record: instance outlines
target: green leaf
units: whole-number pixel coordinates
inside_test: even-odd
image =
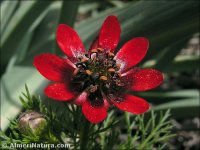
[[[190,90],[185,90],[169,91],[157,91],[153,92],[155,91],[144,92],[132,93],[139,96],[145,99],[154,104],[158,104],[165,103],[170,101],[179,100],[181,101],[183,99],[194,98],[198,98],[199,96],[199,91],[194,89],[188,89]]]
[[[162,72],[167,73],[179,72],[184,71],[193,71],[199,68],[199,63],[200,59],[199,56],[194,56],[196,55],[192,56],[183,55],[181,56],[177,56],[172,62],[171,61],[169,65],[165,66],[163,66],[162,71]],[[150,60],[148,61],[147,61],[143,64],[142,68],[153,68],[156,63],[156,60]]]
[[[58,23],[64,24],[68,24],[66,25],[73,27],[76,20],[77,10],[78,12],[78,7],[80,2],[78,1],[63,1],[62,3],[62,7],[60,11],[60,17]],[[66,17],[67,16],[69,17]]]
[[[56,30],[55,30],[57,23],[59,15],[59,10],[61,7],[61,3],[59,2],[60,3],[55,2],[57,3],[53,3],[48,9],[47,13],[38,25],[30,31],[33,32],[33,36],[31,38],[30,44],[23,50],[25,51],[24,53],[20,52],[19,57],[20,61],[16,62],[17,65],[26,65],[32,66],[32,64],[34,56],[45,52],[52,52],[54,40],[55,40],[54,37],[53,32],[55,35]],[[26,55],[21,55],[21,54],[25,54]],[[26,38],[25,40],[27,40]],[[23,59],[20,59],[21,58]]]
[[[147,54],[146,59],[156,55],[160,52],[160,50],[165,48],[172,44],[178,40],[190,35],[195,32],[198,32],[198,28],[199,24],[197,2],[186,2],[182,3],[181,1],[172,2],[168,3],[163,1],[159,2],[158,1],[152,2],[141,1],[141,3],[138,2],[137,7],[140,3],[146,10],[137,12],[137,9],[132,11],[133,13],[131,17],[125,22],[125,31],[122,27],[122,33],[120,45],[119,47],[125,43],[126,41],[131,39],[137,36],[144,36],[150,38],[150,48]]]
[[[199,21],[198,23],[197,18],[194,18],[186,20],[183,24],[179,25],[175,25],[173,28],[169,28],[165,30],[159,34],[157,35],[153,35],[153,37],[150,37],[150,43],[151,43],[149,51],[151,52],[149,54],[148,52],[147,58],[151,58],[160,52],[159,50],[161,50],[168,46],[173,44],[176,45],[176,42],[183,39],[187,39],[187,37],[191,36],[195,33],[198,32],[198,27]],[[159,44],[157,44],[158,42],[159,40]]]
[[[198,56],[179,56],[181,57],[177,57],[177,59],[176,59],[169,65],[165,68],[164,67],[163,72],[168,73],[174,72],[189,71],[193,71],[199,68],[200,57]]]
[[[50,9],[46,9],[39,17],[37,17],[33,24],[30,26],[28,30],[25,34],[21,41],[18,45],[16,49],[17,52],[16,57],[17,57],[16,62],[17,63],[21,62],[24,58],[25,59],[27,54],[29,50],[29,46],[31,45],[31,42],[33,38],[33,36],[35,32],[35,31],[44,18],[47,14],[47,13],[49,10]]]
[[[1,24],[1,36],[2,36],[4,32],[6,27],[8,26],[6,25],[10,23],[9,22],[13,15],[19,4],[19,1],[2,1],[1,6],[1,10],[0,8],[1,14],[1,18],[0,16]]]
[[[18,44],[22,39],[25,34],[38,16],[51,4],[51,1],[23,1],[23,2],[19,8],[11,19],[1,39],[1,51],[3,51],[2,53],[1,62],[5,64],[8,63],[9,58],[16,52],[16,48]]]
[[[164,69],[162,68],[166,68],[176,56],[182,49],[186,44],[188,40],[190,37],[191,36],[187,37],[177,41],[176,43],[172,43],[174,44],[166,48],[162,51],[159,54],[155,59],[156,61],[155,65],[152,67],[161,71]]]
[[[153,110],[158,111],[170,109],[171,111],[172,117],[177,118],[175,119],[180,119],[192,117],[197,117],[199,116],[200,106],[199,102],[199,98],[189,98],[187,99],[179,100],[171,102],[166,103],[159,105],[153,107]]]

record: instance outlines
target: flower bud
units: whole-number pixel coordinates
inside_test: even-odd
[[[48,124],[46,118],[45,120],[45,116],[43,114],[33,111],[28,111],[23,113],[22,113],[19,118],[19,127],[21,132],[27,135],[31,132],[37,135],[39,135],[43,134],[46,130]]]

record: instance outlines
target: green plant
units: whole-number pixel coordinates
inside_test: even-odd
[[[40,143],[53,144],[70,144],[70,148],[75,149],[112,149],[115,147],[120,150],[123,149],[138,149],[153,148],[157,147],[161,150],[167,145],[163,144],[175,135],[171,133],[172,125],[170,121],[170,112],[169,110],[164,113],[160,113],[158,117],[152,110],[149,118],[145,115],[134,116],[127,113],[126,112],[124,116],[120,115],[117,120],[116,116],[116,111],[111,110],[106,120],[102,123],[94,125],[85,120],[83,115],[81,115],[80,108],[73,105],[67,105],[63,103],[59,109],[58,105],[56,108],[52,109],[52,104],[46,104],[42,103],[41,99],[36,96],[31,96],[26,85],[26,91],[20,99],[23,105],[23,108],[27,111],[35,111],[45,115],[48,123],[45,130],[42,134],[38,134],[31,129],[22,132],[20,129],[21,121],[20,123],[20,118],[11,121],[7,133],[1,132],[0,136],[1,142],[1,147],[5,149],[5,144],[9,148],[16,148],[14,145],[15,143],[20,144]],[[126,141],[120,140],[120,135],[124,134],[122,133],[124,126],[124,122],[126,125],[127,131],[125,131],[126,135]],[[89,127],[87,131],[80,123],[80,122],[86,121]],[[117,140],[120,143],[116,143]]]

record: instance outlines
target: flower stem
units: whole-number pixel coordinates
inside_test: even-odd
[[[87,148],[88,143],[89,139],[89,134],[90,122],[89,121],[85,119],[84,124],[83,122],[83,126],[81,130],[80,139],[80,150],[86,150]]]

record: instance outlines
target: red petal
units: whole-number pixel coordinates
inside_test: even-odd
[[[98,48],[99,46],[99,37],[96,37],[94,41],[92,43],[89,49],[89,52],[94,49]]]
[[[87,99],[87,95],[88,97],[87,91],[86,93],[85,91],[81,93],[73,102],[73,103],[77,105],[82,105]]]
[[[147,90],[152,89],[160,85],[163,81],[163,77],[162,73],[156,70],[152,69],[145,69],[136,71],[132,69],[133,70],[127,71],[130,73],[124,73],[127,75],[123,77],[129,79],[129,82],[131,82],[131,86],[129,88],[130,90],[139,91],[143,91]]]
[[[134,114],[141,114],[145,112],[149,109],[149,105],[144,99],[134,96],[130,95],[126,95],[124,101],[120,102],[118,102],[112,101],[116,107],[117,107],[121,110],[130,112]]]
[[[58,82],[62,82],[70,79],[73,72],[74,71],[74,67],[73,67],[67,63],[67,61],[52,54],[42,54],[37,56],[36,56],[33,63],[34,65],[41,74],[48,79],[54,81]]]
[[[56,84],[51,84],[46,87],[44,92],[46,93],[44,94],[50,98],[63,101],[66,101],[74,99],[77,95],[77,93],[73,92],[70,90],[68,85],[67,84],[55,83]]]
[[[133,66],[140,62],[144,57],[145,56],[148,49],[149,43],[147,39],[143,37],[138,37],[131,40],[126,43],[125,44],[119,51],[116,55],[115,58],[121,65],[121,67],[120,71],[123,72]]]
[[[99,43],[100,47],[106,50],[114,51],[115,47],[116,48],[120,38],[121,28],[120,30],[120,25],[116,16],[111,16],[107,17],[102,26],[100,31],[99,38]]]
[[[104,120],[107,116],[107,109],[103,107],[94,107],[90,104],[91,103],[87,101],[83,104],[82,109],[82,111],[85,116],[90,122],[95,124],[100,122]]]
[[[81,40],[75,30],[74,30],[70,27],[64,24],[60,24],[57,29],[56,38],[58,44],[60,48],[68,57],[68,58],[74,62],[79,55],[85,54],[85,50],[84,45],[83,45]]]
[[[104,100],[104,106],[107,110],[110,106],[110,104],[106,98],[102,99]]]

